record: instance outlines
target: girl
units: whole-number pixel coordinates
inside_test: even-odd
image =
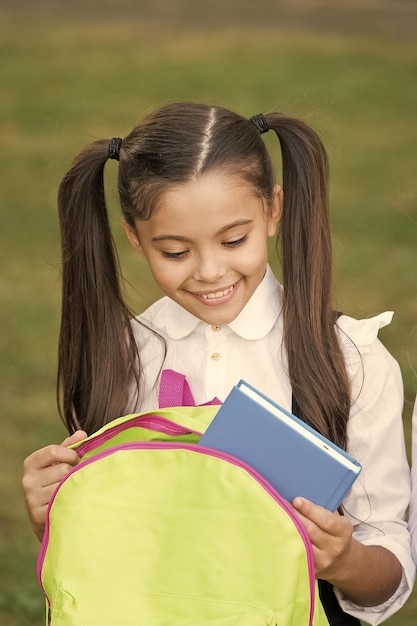
[[[344,502],[343,514],[331,513],[298,497],[293,502],[307,529],[314,547],[316,576],[323,581],[323,598],[334,586],[339,604],[331,594],[325,601],[327,611],[344,611],[376,625],[400,608],[411,591],[414,571],[404,514],[409,500],[409,476],[401,421],[402,383],[398,365],[377,339],[378,329],[390,323],[390,313],[362,321],[334,314],[331,299],[332,264],[327,192],[327,157],[317,134],[302,122],[277,112],[248,119],[219,107],[182,103],[166,106],[148,116],[125,139],[95,141],[78,156],[60,185],[59,198],[63,256],[63,293],[59,359],[60,411],[72,436],[60,446],[51,445],[32,454],[25,462],[23,483],[29,515],[36,534],[42,536],[47,504],[57,483],[78,460],[75,452],[66,447],[119,415],[156,408],[161,370],[168,368],[186,375],[197,405],[225,396],[242,377],[288,409],[295,406],[300,417],[356,457],[363,465],[363,473]],[[130,243],[147,262],[164,297],[133,321],[119,290],[117,265],[108,223],[103,184],[103,169],[108,158],[119,160],[119,192],[124,228]],[[260,134],[272,129],[281,145],[283,189],[275,182],[272,164]],[[283,285],[278,284],[268,265],[267,242],[280,227]],[[341,612],[337,624],[359,623]]]

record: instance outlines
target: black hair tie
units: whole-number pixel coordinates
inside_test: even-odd
[[[251,117],[250,120],[256,127],[259,130],[260,134],[266,133],[270,130],[266,120],[263,114],[258,114]]]
[[[122,139],[120,138],[112,138],[109,144],[108,149],[108,158],[110,159],[119,160],[120,150],[122,143]]]

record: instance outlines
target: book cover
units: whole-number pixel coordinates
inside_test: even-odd
[[[232,455],[248,464],[265,478],[279,494],[291,502],[297,496],[302,496],[331,511],[335,512],[361,471],[361,464],[351,456],[292,414],[284,409],[242,379],[229,394],[200,440],[200,444]]]

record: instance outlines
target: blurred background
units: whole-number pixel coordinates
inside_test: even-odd
[[[223,105],[247,116],[275,109],[302,117],[319,132],[328,150],[331,167],[331,198],[335,261],[335,307],[355,317],[368,317],[385,310],[395,310],[394,322],[379,335],[402,366],[406,396],[404,423],[409,453],[411,408],[416,390],[417,348],[417,124],[417,2],[413,0],[327,0],[212,0],[208,3],[185,0],[0,0],[0,423],[2,459],[0,477],[0,623],[4,626],[42,625],[45,607],[34,569],[39,546],[27,523],[20,485],[23,459],[33,450],[66,437],[55,406],[55,381],[60,292],[59,237],[56,202],[57,186],[75,154],[93,139],[125,135],[141,117],[155,107],[174,100],[191,100]],[[135,312],[140,312],[159,296],[146,269],[125,242],[121,231],[114,184],[118,165],[112,162],[105,168],[115,236],[126,281],[126,295]],[[416,624],[417,598],[416,591],[405,607],[385,624],[408,626]],[[278,142],[268,135],[268,146],[279,164]]]

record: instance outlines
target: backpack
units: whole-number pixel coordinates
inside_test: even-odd
[[[287,502],[255,471],[235,458],[198,445],[198,440],[219,409],[215,405],[170,407],[123,417],[115,420],[75,446],[82,461],[60,482],[49,504],[45,531],[37,563],[38,577],[46,598],[48,626],[207,626],[215,624],[219,626],[323,626],[328,624],[318,594],[311,543],[303,526]]]

